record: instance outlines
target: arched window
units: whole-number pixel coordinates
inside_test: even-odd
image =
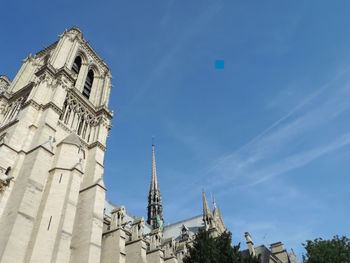
[[[78,75],[81,67],[82,61],[80,56],[77,56],[74,61],[72,68],[72,71],[76,74]]]
[[[88,100],[90,96],[90,95],[93,82],[94,76],[94,74],[92,70],[89,70],[86,80],[84,85],[83,94]]]

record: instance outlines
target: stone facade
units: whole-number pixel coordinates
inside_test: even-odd
[[[108,108],[110,90],[112,86],[110,82],[111,77],[109,68],[84,39],[81,30],[75,27],[61,34],[58,41],[34,55],[30,55],[23,61],[23,65],[11,83],[5,76],[0,76],[0,230],[0,262],[100,262],[104,216],[105,188],[103,181],[103,163],[108,131],[111,127],[110,120],[113,114]],[[78,70],[73,71],[73,66],[79,60]],[[88,76],[93,78],[88,84]]]
[[[12,82],[5,75],[0,77],[0,263],[28,263],[32,262],[69,263],[139,263],[181,263],[183,258],[197,231],[202,228],[211,232],[214,237],[227,230],[221,214],[214,201],[212,210],[203,191],[203,214],[163,227],[162,200],[157,178],[154,145],[152,149],[152,173],[148,199],[148,215],[147,222],[142,218],[138,218],[129,213],[124,206],[117,206],[105,199],[105,186],[103,181],[104,155],[108,133],[111,127],[111,120],[113,113],[108,107],[110,92],[112,87],[110,69],[83,37],[81,30],[77,26],[59,35],[59,40],[36,54],[28,56]],[[271,248],[274,259],[281,260],[269,262],[286,262],[286,255],[280,245],[276,243]],[[258,254],[250,239],[248,243],[249,252]]]

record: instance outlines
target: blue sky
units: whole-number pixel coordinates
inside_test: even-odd
[[[207,0],[181,1],[152,1],[7,1],[3,3],[0,21],[2,25],[0,71],[12,79],[26,56],[39,50],[55,41],[58,34],[75,25],[82,29],[85,37],[111,68],[115,87],[112,91],[110,106],[115,112],[106,154],[104,179],[107,189],[107,198],[118,204],[123,204],[136,216],[146,216],[147,195],[151,172],[151,137],[155,136],[158,177],[163,197],[165,224],[202,213],[201,188],[205,188],[208,196],[214,195],[235,243],[242,242],[245,249],[244,232],[249,230],[256,245],[282,241],[288,249],[293,248],[300,258],[303,251],[301,242],[319,237],[330,238],[336,234],[350,236],[349,210],[350,118],[350,30],[349,1],[211,1]],[[215,69],[215,60],[225,60],[225,69]]]

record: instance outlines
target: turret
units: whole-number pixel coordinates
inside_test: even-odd
[[[245,232],[246,243],[247,243],[250,255],[255,256],[256,254],[254,246],[254,242],[253,244],[250,234],[247,232]]]
[[[205,226],[207,230],[213,227],[213,214],[210,208],[209,207],[204,190],[202,190],[203,208],[203,220],[205,224]]]

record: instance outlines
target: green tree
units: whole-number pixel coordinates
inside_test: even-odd
[[[200,230],[196,235],[192,245],[188,246],[189,253],[184,257],[183,262],[186,263],[261,263],[260,258],[248,256],[249,257],[243,257],[242,253],[239,251],[240,245],[232,246],[231,232],[224,232],[219,236],[215,238],[211,237],[208,231]]]
[[[344,236],[340,237],[335,235],[332,240],[323,240],[322,238],[318,238],[314,240],[307,240],[303,245],[306,251],[306,255],[303,255],[304,262],[311,263],[350,263],[350,240]]]

